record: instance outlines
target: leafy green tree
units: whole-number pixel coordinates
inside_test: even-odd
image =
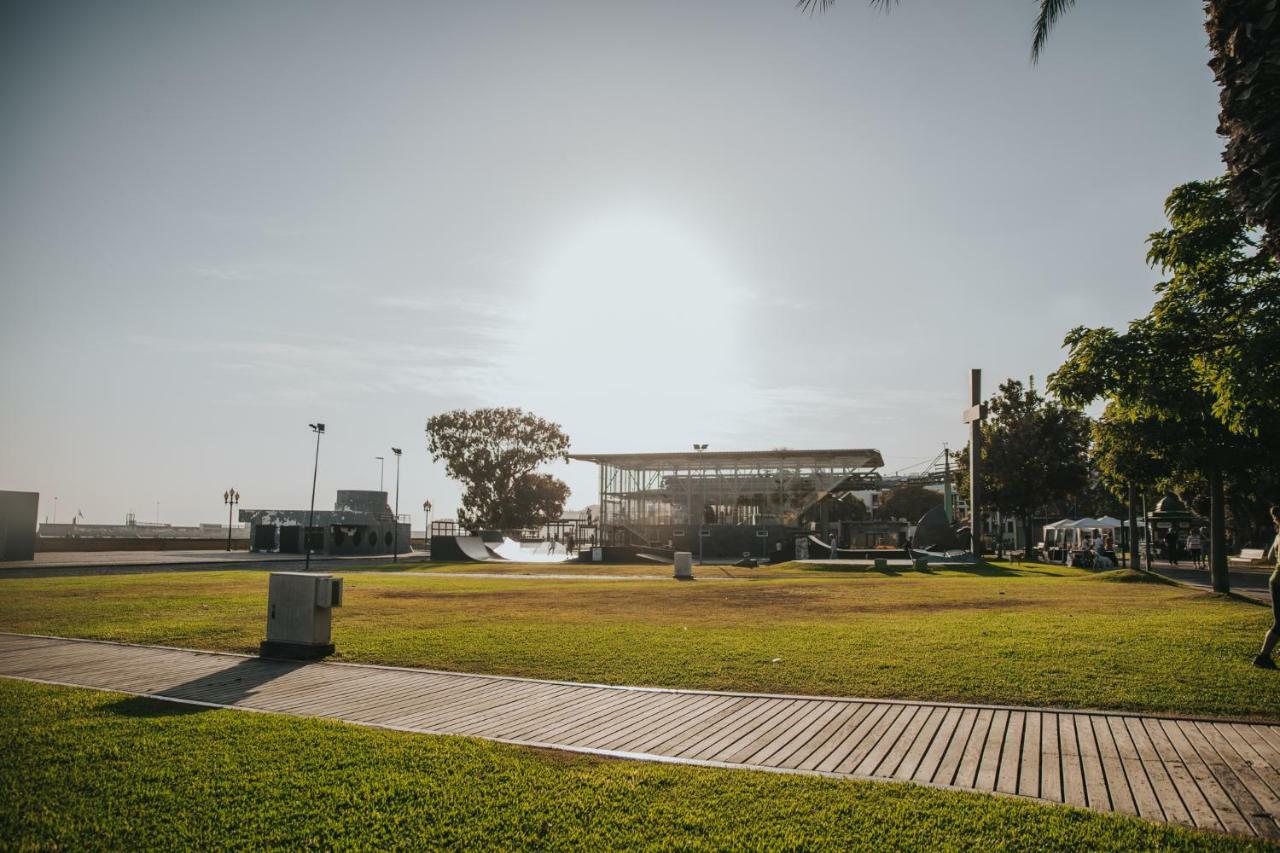
[[[919,484],[905,483],[881,493],[879,501],[879,513],[881,517],[904,519],[914,524],[926,513],[943,502],[943,496],[937,492]]]
[[[539,466],[557,460],[567,461],[569,439],[560,426],[517,408],[483,408],[471,411],[455,410],[434,416],[426,422],[427,446],[435,461],[445,460],[448,475],[466,485],[459,514],[459,522],[471,528],[510,529],[539,526],[560,516],[569,491],[565,483],[549,475],[535,472]]]
[[[1004,514],[1017,516],[1022,522],[1026,542],[1035,542],[1033,527],[1035,517],[1085,491],[1090,483],[1089,449],[1090,441],[1090,421],[1083,412],[1066,406],[1039,393],[1031,381],[1025,387],[1021,381],[1010,379],[1001,384],[997,394],[988,401],[988,419],[981,424],[982,491],[986,504]],[[962,494],[967,491],[969,472],[967,449],[956,454],[959,488]]]
[[[1259,252],[1250,228],[1228,199],[1225,180],[1186,183],[1174,190],[1165,204],[1170,226],[1150,236],[1148,262],[1169,277],[1156,285],[1157,300],[1148,316],[1132,321],[1124,334],[1108,328],[1071,330],[1065,341],[1070,356],[1050,380],[1050,387],[1065,401],[1076,404],[1106,399],[1104,439],[1109,442],[1104,460],[1116,476],[1151,476],[1150,464],[1162,465],[1165,479],[1203,474],[1210,500],[1211,568],[1215,590],[1229,591],[1226,554],[1224,477],[1246,469],[1280,436],[1280,344],[1275,323],[1280,322],[1280,268],[1275,260]]]
[[[1264,252],[1280,258],[1280,4],[1275,0],[1205,0],[1206,27],[1213,56],[1209,64],[1220,87],[1219,132],[1227,141],[1223,157],[1231,176],[1229,197],[1248,223],[1265,230]],[[1054,24],[1075,4],[1075,0],[1039,0],[1031,47],[1032,62],[1038,61]],[[796,6],[805,11],[829,9],[836,0],[797,0]],[[870,6],[886,11],[897,5],[898,0],[870,0]]]

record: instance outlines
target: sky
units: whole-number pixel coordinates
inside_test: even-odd
[[[316,506],[331,506],[336,488],[378,488],[379,457],[403,447],[399,505],[421,527],[423,501],[452,518],[461,490],[426,453],[425,419],[455,407],[518,406],[561,424],[577,452],[843,447],[878,447],[890,472],[964,445],[969,367],[983,368],[987,391],[1007,377],[1042,379],[1062,361],[1062,337],[1073,326],[1114,326],[1147,312],[1156,275],[1144,265],[1144,238],[1162,225],[1162,200],[1176,184],[1221,173],[1216,100],[1199,0],[1081,3],[1060,22],[1038,66],[1028,61],[1033,0],[905,0],[888,15],[847,0],[822,15],[801,15],[788,0],[581,2],[69,2],[41,0],[0,4],[0,488],[41,492],[40,520],[82,512],[86,522],[225,520],[222,492],[235,486],[246,508],[298,508],[308,504],[315,447],[308,423],[323,421]],[[547,469],[571,484],[571,509],[595,502],[595,466],[558,463]]]

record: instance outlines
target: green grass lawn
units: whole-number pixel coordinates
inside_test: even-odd
[[[1078,569],[1029,565],[957,571],[887,573],[815,571],[790,566],[776,579],[699,581],[643,580],[611,581],[437,577],[427,574],[356,572],[347,574],[346,606],[335,613],[335,637],[340,659],[592,682],[777,692],[1179,712],[1278,718],[1280,675],[1251,667],[1250,660],[1271,620],[1267,607],[1164,584],[1111,582]],[[253,652],[264,632],[267,573],[260,571],[222,571],[0,580],[0,630]]]
[[[1117,816],[1011,799],[901,785],[606,760],[454,738],[388,732],[336,723],[240,712],[203,710],[110,694],[0,680],[0,848],[17,849],[429,848],[434,847],[499,849],[704,848],[948,849],[1207,850],[1261,849],[1262,845]]]

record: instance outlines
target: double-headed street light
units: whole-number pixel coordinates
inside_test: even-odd
[[[398,539],[399,533],[398,508],[399,486],[400,458],[401,460],[402,449],[393,447],[391,449],[396,459],[396,489],[395,504],[393,524],[394,526],[393,563],[398,561]]]
[[[233,488],[224,492],[224,504],[228,505],[228,518],[227,551],[232,551],[232,515],[234,507],[240,500],[240,494]]]
[[[325,432],[325,424],[321,423],[308,424],[316,436],[315,457],[308,524],[304,534],[306,542],[306,554],[304,570],[309,570],[311,551],[311,530],[314,518],[314,507],[316,484],[318,473],[318,455],[321,435]]]

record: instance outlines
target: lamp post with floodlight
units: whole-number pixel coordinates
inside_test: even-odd
[[[306,551],[304,570],[309,570],[311,551],[311,530],[314,518],[314,504],[317,478],[318,474],[318,455],[321,435],[325,433],[325,423],[314,423],[308,425],[316,435],[315,458],[313,470],[313,480],[307,528],[304,532]]]
[[[399,482],[400,462],[402,451],[400,448],[391,447],[396,460],[396,489],[394,515],[393,522],[394,528],[393,563],[398,562],[398,545],[399,531],[398,510]]]
[[[233,488],[224,492],[224,502],[228,507],[228,524],[227,545],[226,549],[229,553],[232,549],[232,517],[234,506],[240,501],[240,494]]]

